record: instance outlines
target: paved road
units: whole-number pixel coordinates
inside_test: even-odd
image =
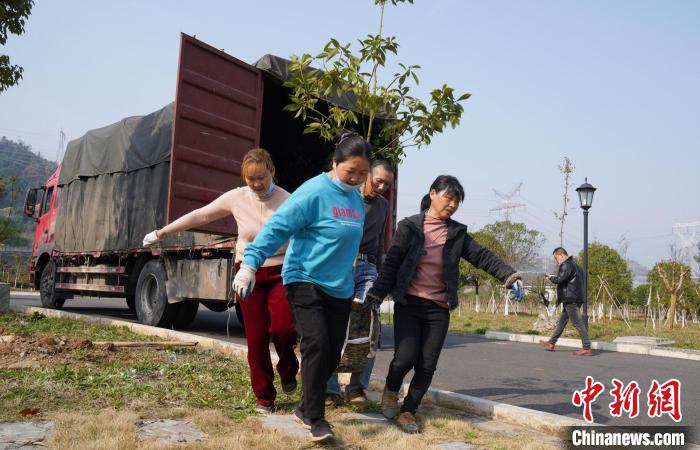
[[[432,386],[438,388],[528,408],[581,419],[581,410],[571,404],[572,391],[582,389],[587,374],[606,385],[606,390],[593,405],[594,420],[598,423],[612,425],[670,425],[675,423],[668,417],[651,419],[646,416],[646,392],[653,378],[663,382],[671,378],[678,378],[682,384],[682,425],[700,426],[700,362],[676,359],[611,352],[598,352],[592,357],[573,357],[570,349],[559,349],[553,353],[544,351],[537,345],[489,340],[474,335],[450,334],[447,339]],[[244,334],[234,314],[230,314],[229,337],[226,330],[227,314],[211,312],[201,305],[199,312],[189,331],[195,334],[215,337],[245,344]],[[640,398],[640,415],[634,419],[611,418],[608,409],[613,376],[628,384],[632,379],[638,382],[642,390]],[[135,315],[130,313],[122,299],[77,299],[67,301],[64,310],[83,314],[107,316],[136,322]],[[392,327],[384,325],[383,348],[378,354],[374,374],[385,376],[392,354]],[[12,294],[12,304],[40,306],[39,298]]]

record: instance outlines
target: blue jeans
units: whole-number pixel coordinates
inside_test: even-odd
[[[355,288],[354,297],[364,301],[367,293],[378,277],[377,269],[375,264],[364,261],[357,261],[355,266],[354,277]],[[368,388],[370,378],[376,358],[372,357],[368,361],[366,368],[361,372],[351,374],[350,381],[346,388],[346,392],[350,392],[360,390],[364,390]],[[340,395],[341,391],[337,373],[333,373],[329,379],[327,385],[326,393]]]

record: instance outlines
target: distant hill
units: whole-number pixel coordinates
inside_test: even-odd
[[[42,184],[50,174],[54,172],[57,166],[54,162],[50,161],[31,151],[31,147],[21,141],[17,142],[10,140],[3,136],[0,139],[0,177],[16,176],[23,192],[30,186],[38,186]],[[5,199],[0,199],[0,206],[8,206]]]
[[[13,208],[11,219],[21,227],[24,240],[16,242],[17,244],[32,240],[34,221],[24,216],[22,212],[25,191],[30,187],[40,186],[45,182],[49,175],[56,170],[57,164],[31,151],[31,147],[21,141],[17,142],[10,140],[3,136],[0,140],[0,178],[16,176],[18,195],[13,203],[8,192],[0,199],[0,214],[5,215]]]

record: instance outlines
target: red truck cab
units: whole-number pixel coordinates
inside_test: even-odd
[[[43,186],[29,189],[25,198],[24,214],[35,219],[37,223],[33,243],[30,270],[30,281],[37,290],[40,286],[41,276],[44,268],[50,259],[54,248],[54,233],[58,207],[60,200],[60,190],[57,186],[61,165],[59,165],[55,172],[47,179]]]

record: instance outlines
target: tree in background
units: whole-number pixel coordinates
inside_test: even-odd
[[[638,307],[642,307],[646,306],[649,299],[651,284],[645,283],[637,286],[633,288],[631,294],[630,299],[631,305]]]
[[[668,308],[667,320],[666,325],[672,329],[676,318],[676,313],[679,301],[682,295],[692,300],[696,297],[691,277],[691,268],[685,264],[672,257],[671,259],[658,262],[649,273],[648,280],[655,291],[665,294],[663,297],[667,302]]]
[[[7,0],[0,3],[0,46],[5,46],[9,34],[21,35],[24,31],[25,24],[35,0]],[[11,64],[9,56],[5,55],[0,55],[0,93],[17,84],[22,77],[23,72],[23,68],[17,65]]]
[[[442,132],[448,125],[453,128],[459,124],[463,109],[460,102],[469,98],[470,93],[456,97],[453,89],[446,85],[432,90],[427,104],[410,93],[420,83],[416,72],[419,66],[399,63],[396,69],[389,71],[386,67],[387,56],[397,55],[399,45],[395,36],[384,36],[384,13],[386,4],[413,3],[413,0],[373,0],[380,9],[378,33],[359,40],[359,49],[355,54],[350,44],[342,45],[332,37],[318,55],[303,54],[299,56],[292,55],[289,70],[290,79],[284,85],[291,88],[290,103],[284,109],[293,112],[307,124],[303,133],[314,133],[329,141],[341,132],[358,130],[373,146],[377,155],[389,159],[395,164],[399,164],[407,147],[428,145],[434,135]],[[354,105],[352,109],[334,104],[324,104],[320,99],[345,99]],[[382,122],[381,126],[374,126],[378,117]],[[381,75],[385,75],[385,83],[380,83]]]
[[[17,177],[13,176],[7,177],[0,177],[0,199],[7,197],[10,206],[0,209],[0,246],[9,242],[22,243],[21,235],[22,227],[18,224],[13,216],[15,215],[15,205],[19,195],[19,190],[17,181]]]
[[[503,248],[503,260],[513,267],[519,270],[525,270],[538,264],[539,250],[542,245],[545,241],[544,235],[540,232],[536,230],[527,228],[526,224],[512,222],[508,220],[494,222],[485,226],[482,231],[489,235],[493,236]]]
[[[554,216],[560,223],[560,243],[559,245],[563,247],[563,239],[565,219],[568,214],[567,208],[570,200],[569,195],[570,183],[570,179],[575,167],[573,165],[571,161],[568,157],[564,157],[562,164],[558,166],[559,170],[562,174],[564,178],[563,191],[562,197],[563,205],[561,214],[554,212]]]
[[[475,290],[477,310],[478,312],[479,296],[479,288],[489,280],[497,284],[497,280],[482,270],[475,267],[464,259],[461,259],[459,267],[459,284],[461,288],[468,285],[474,286]],[[482,230],[470,234],[481,246],[486,248],[501,258],[505,258],[505,250],[498,240],[490,234]]]
[[[595,242],[589,245],[588,256],[588,295],[589,301],[594,299],[601,288],[601,283],[600,278],[604,279],[607,286],[618,301],[623,302],[630,299],[632,291],[632,273],[626,262],[617,251],[610,247],[600,243]],[[581,251],[576,259],[577,264],[582,267],[583,265],[583,251]]]

